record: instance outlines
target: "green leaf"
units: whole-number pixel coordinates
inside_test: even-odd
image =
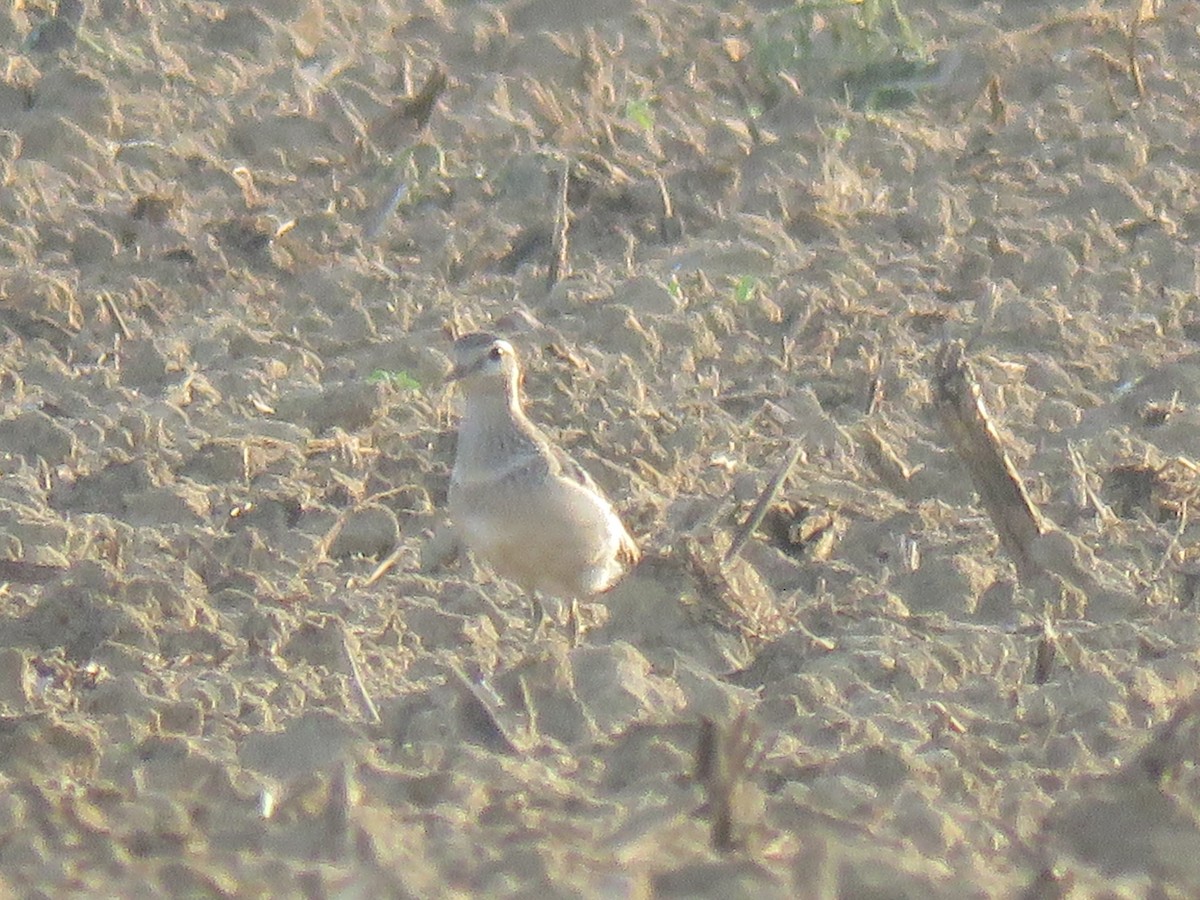
[[[368,376],[367,381],[371,383],[386,383],[399,390],[418,390],[421,386],[418,380],[405,371],[389,371],[381,369],[376,369]]]
[[[733,295],[736,302],[743,303],[753,298],[760,285],[760,281],[758,277],[753,275],[743,275],[737,279],[734,285]]]
[[[676,300],[680,300],[683,294],[683,290],[676,274],[672,273],[670,280],[667,285],[667,289],[670,295]]]
[[[654,112],[649,100],[641,99],[631,99],[626,102],[625,111],[625,117],[639,127],[648,132],[653,130],[655,122]]]

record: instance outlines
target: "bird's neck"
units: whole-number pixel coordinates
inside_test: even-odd
[[[507,385],[479,385],[465,395],[464,402],[463,425],[478,423],[498,427],[504,422],[518,420],[525,417],[518,391]]]
[[[481,391],[472,391],[466,399],[459,430],[455,468],[461,477],[472,478],[472,473],[489,471],[499,459],[537,451],[537,443],[533,427],[524,414],[519,396],[513,391]]]

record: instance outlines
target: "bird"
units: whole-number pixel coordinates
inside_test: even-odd
[[[533,595],[534,635],[540,634],[546,614],[536,595],[547,595],[569,603],[568,622],[574,639],[578,625],[577,600],[603,593],[640,560],[640,550],[602,490],[576,461],[548,437],[525,413],[521,392],[522,366],[513,344],[489,333],[476,332],[459,337],[452,349],[453,368],[448,380],[460,386],[464,401],[448,495],[449,516],[462,542],[476,560]]]

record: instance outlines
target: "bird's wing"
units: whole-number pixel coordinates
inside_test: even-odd
[[[620,532],[620,547],[618,553],[619,558],[628,565],[636,564],[641,555],[639,548],[611,507],[611,502],[604,492],[583,467],[564,450],[555,444],[547,441],[545,445],[548,452],[547,456],[551,469],[551,473],[575,482],[602,499],[603,503],[609,507],[609,513]]]
[[[583,467],[576,462],[567,452],[555,444],[547,441],[545,445],[548,452],[548,456],[552,473],[576,482],[603,498],[607,501],[607,497]]]

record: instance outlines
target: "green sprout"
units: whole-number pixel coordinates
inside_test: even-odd
[[[418,390],[421,386],[418,380],[405,371],[389,371],[382,369],[376,369],[368,376],[367,381],[374,384],[379,383],[385,383],[399,390],[406,391]]]
[[[760,286],[760,280],[757,276],[751,275],[743,275],[736,279],[733,289],[733,297],[736,302],[741,303],[747,302],[753,298]]]
[[[653,130],[655,122],[654,112],[650,101],[645,99],[631,99],[626,102],[625,109],[625,117],[643,130],[649,132]]]

